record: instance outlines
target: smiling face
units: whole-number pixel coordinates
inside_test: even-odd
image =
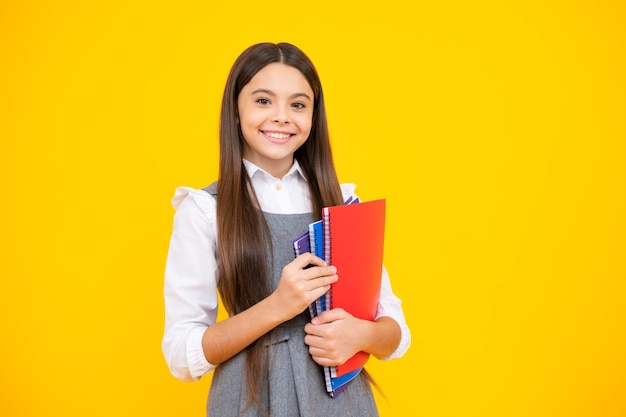
[[[261,69],[241,91],[238,97],[239,122],[244,139],[243,157],[277,178],[282,178],[292,166],[294,153],[307,139],[311,130],[314,101],[313,91],[305,78],[298,69],[281,63],[272,63]]]

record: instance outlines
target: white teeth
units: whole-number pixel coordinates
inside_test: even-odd
[[[290,134],[273,132],[265,132],[266,135],[271,138],[276,139],[285,139],[291,136]]]

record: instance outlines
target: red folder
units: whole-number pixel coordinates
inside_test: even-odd
[[[379,301],[383,259],[385,216],[385,200],[381,199],[360,203],[323,208],[324,242],[325,259],[328,264],[336,266],[339,279],[330,289],[330,308],[342,308],[357,318],[374,321]],[[362,367],[370,357],[367,352],[359,352],[342,365],[335,367],[333,374],[338,377]]]

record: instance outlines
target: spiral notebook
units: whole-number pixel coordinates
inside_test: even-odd
[[[339,279],[330,289],[330,308],[342,308],[357,318],[369,320],[374,320],[377,310],[380,292],[384,243],[385,211],[386,207],[385,199],[354,204],[323,208],[323,216],[325,243],[324,248],[326,262],[337,267]],[[369,358],[369,353],[359,352],[344,364],[334,368],[331,375],[339,377],[363,366]]]
[[[354,316],[365,320],[374,320],[376,314],[380,292],[384,243],[385,199],[366,202],[348,201],[342,206],[324,207],[321,222],[312,223],[310,230],[308,248],[331,264],[336,266],[340,278],[326,295],[312,304],[310,310],[312,317],[326,310],[334,308],[342,308]],[[323,367],[327,391],[331,397],[335,397],[358,375],[369,358],[369,353],[359,352],[342,365],[335,367]],[[319,238],[323,239],[323,257],[315,249],[319,249]],[[294,241],[294,248],[298,256],[297,242],[306,238],[302,235]]]

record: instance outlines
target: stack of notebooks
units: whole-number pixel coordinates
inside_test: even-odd
[[[385,199],[364,202],[349,199],[344,205],[325,207],[322,213],[322,220],[309,224],[309,230],[293,241],[295,255],[310,252],[323,259],[330,265],[336,266],[339,280],[333,284],[330,291],[310,305],[309,309],[312,317],[334,308],[342,308],[355,317],[368,320],[375,320],[379,298],[382,272],[385,219]],[[327,392],[331,397],[335,397],[344,390],[349,383],[356,378],[369,358],[369,353],[359,352],[342,365],[334,367],[323,367]]]

